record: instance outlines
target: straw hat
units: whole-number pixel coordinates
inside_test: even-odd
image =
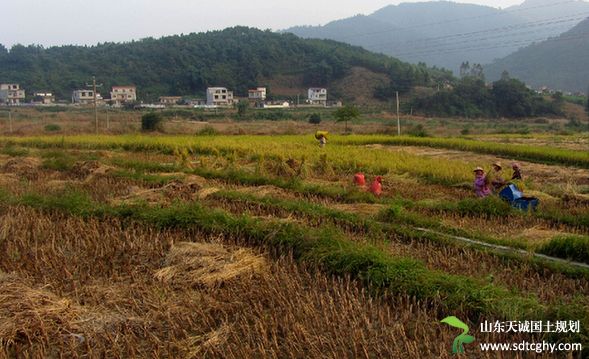
[[[472,171],[475,172],[480,171],[484,172],[484,169],[481,167],[477,167]]]
[[[494,161],[493,166],[500,167],[498,168],[502,169],[502,166],[500,162],[495,162]]]

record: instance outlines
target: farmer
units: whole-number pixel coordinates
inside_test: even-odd
[[[373,193],[375,196],[380,197],[382,193],[382,178],[381,176],[377,176],[369,188],[369,192]]]
[[[327,138],[328,132],[326,131],[316,131],[315,136],[315,138],[319,141],[319,145],[320,147],[324,147],[325,146],[327,142]]]
[[[502,171],[502,167],[500,162],[496,162],[492,165],[493,167],[493,172],[489,174],[488,173],[489,178],[488,181],[491,185],[494,191],[497,191],[507,183],[503,177]]]
[[[327,139],[325,135],[321,134],[319,137],[319,145],[320,147],[324,147],[326,145],[327,141]]]
[[[515,162],[513,163],[512,164],[513,174],[511,180],[522,180],[521,169],[520,164]]]
[[[485,174],[484,170],[480,167],[476,167],[474,170],[475,177],[473,186],[475,193],[477,197],[482,198],[486,197],[492,193],[488,185],[488,178]]]

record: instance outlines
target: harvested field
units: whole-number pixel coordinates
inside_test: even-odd
[[[161,136],[33,137],[10,137],[0,161],[0,357],[157,357],[222,358],[375,357],[452,358],[450,347],[458,331],[439,321],[453,315],[467,323],[476,341],[465,346],[469,358],[553,357],[547,353],[482,352],[477,343],[532,341],[589,343],[585,328],[579,333],[487,333],[480,330],[482,320],[580,320],[582,328],[589,327],[589,271],[563,263],[555,263],[514,252],[501,253],[453,240],[452,235],[582,262],[589,262],[583,255],[589,235],[589,203],[584,188],[587,171],[569,164],[580,159],[565,151],[556,155],[569,157],[567,165],[543,164],[541,154],[532,162],[515,157],[530,178],[526,191],[542,200],[537,212],[523,214],[496,198],[476,199],[471,192],[471,161],[489,162],[497,157],[479,153],[414,146],[395,147],[366,144],[383,141],[384,137],[359,136],[332,140],[323,150],[302,136],[237,136]],[[383,176],[382,193],[377,196],[367,190],[376,176]],[[355,187],[351,181],[357,171],[366,174],[367,186]],[[435,143],[431,146],[462,145],[458,143]],[[585,354],[569,352],[567,357],[576,358]]]

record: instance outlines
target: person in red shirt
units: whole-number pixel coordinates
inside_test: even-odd
[[[382,178],[381,176],[377,176],[374,180],[369,189],[369,191],[375,195],[376,196],[380,196],[382,193]]]

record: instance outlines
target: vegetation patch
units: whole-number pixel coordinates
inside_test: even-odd
[[[537,251],[540,253],[565,259],[567,259],[589,264],[589,236],[581,236],[570,235],[566,236],[557,236],[542,246]]]

